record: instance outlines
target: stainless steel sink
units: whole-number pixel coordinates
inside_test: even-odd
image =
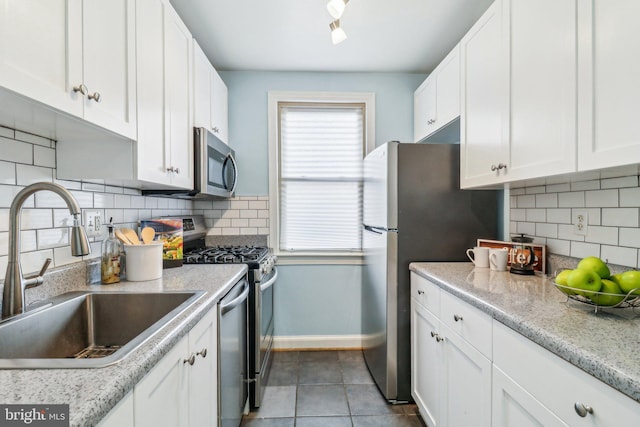
[[[0,368],[28,369],[35,368],[88,368],[103,367],[119,362],[129,353],[148,339],[173,318],[183,312],[203,295],[203,291],[147,293],[112,292],[72,292],[47,300],[38,308],[0,323]]]

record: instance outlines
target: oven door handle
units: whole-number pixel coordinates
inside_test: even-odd
[[[278,276],[278,272],[277,267],[273,267],[274,273],[270,279],[266,282],[260,284],[260,291],[263,292],[273,285],[276,281]]]
[[[244,288],[241,294],[237,297],[225,304],[220,306],[221,314],[224,314],[230,311],[242,303],[246,300],[249,293],[249,284],[246,280],[244,283]]]

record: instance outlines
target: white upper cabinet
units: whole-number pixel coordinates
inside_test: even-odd
[[[497,0],[461,41],[462,72],[461,85],[461,187],[466,188],[567,173],[576,171],[577,117],[576,99],[577,95],[577,36],[576,1],[556,2],[549,0]]]
[[[638,118],[638,99],[640,99],[640,58],[637,53],[640,49],[640,39],[637,22],[640,17],[640,2],[633,0],[589,0],[580,2],[578,18],[581,30],[578,71],[580,75],[578,102],[579,114],[578,121],[579,127],[578,170],[586,170],[631,164],[640,162],[640,122]]]
[[[508,66],[509,120],[503,123],[508,127],[509,159],[506,170],[506,177],[511,181],[572,172],[576,171],[577,128],[576,124],[577,46],[576,0],[559,1],[551,0],[503,0],[504,33]]]
[[[459,95],[460,91],[460,70],[459,49],[457,45],[414,93],[414,142],[418,142],[437,131],[460,115]]]
[[[135,111],[136,93],[135,82],[134,9],[133,2],[125,0],[101,1],[93,0],[0,0],[0,86],[62,112],[81,118],[108,130],[131,139],[135,138],[136,118]]]
[[[461,188],[479,185],[493,184],[499,181],[508,161],[508,145],[504,133],[505,128],[504,123],[507,119],[506,106],[507,95],[506,72],[502,45],[503,41],[502,0],[496,0],[463,38],[460,43],[461,75],[460,119],[461,169]]]
[[[194,75],[194,126],[207,128],[216,135],[219,139],[228,144],[228,90],[225,84],[200,47],[194,39],[193,43],[194,55],[193,61]]]

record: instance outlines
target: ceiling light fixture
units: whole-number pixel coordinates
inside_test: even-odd
[[[331,31],[331,38],[334,45],[336,45],[344,41],[347,37],[346,33],[345,32],[340,26],[340,20],[338,19],[329,24]]]
[[[344,13],[345,7],[349,0],[329,0],[328,5],[327,3],[327,8],[331,16],[335,19],[340,19],[343,13]]]

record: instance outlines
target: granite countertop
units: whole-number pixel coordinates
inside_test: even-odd
[[[161,279],[143,282],[123,282],[110,285],[72,285],[70,290],[151,292],[194,290],[204,290],[206,294],[185,312],[173,319],[152,337],[117,364],[102,368],[68,369],[0,370],[0,404],[70,404],[70,426],[94,426],[118,403],[191,328],[206,314],[247,271],[246,264],[226,265],[185,265],[181,268],[165,269]]]
[[[443,289],[487,313],[500,322],[635,400],[640,402],[640,309],[608,309],[595,313],[593,307],[573,301],[567,302],[567,297],[555,288],[551,278],[539,276],[519,276],[505,272],[497,272],[486,269],[475,269],[473,263],[411,263],[409,269],[433,282]]]

